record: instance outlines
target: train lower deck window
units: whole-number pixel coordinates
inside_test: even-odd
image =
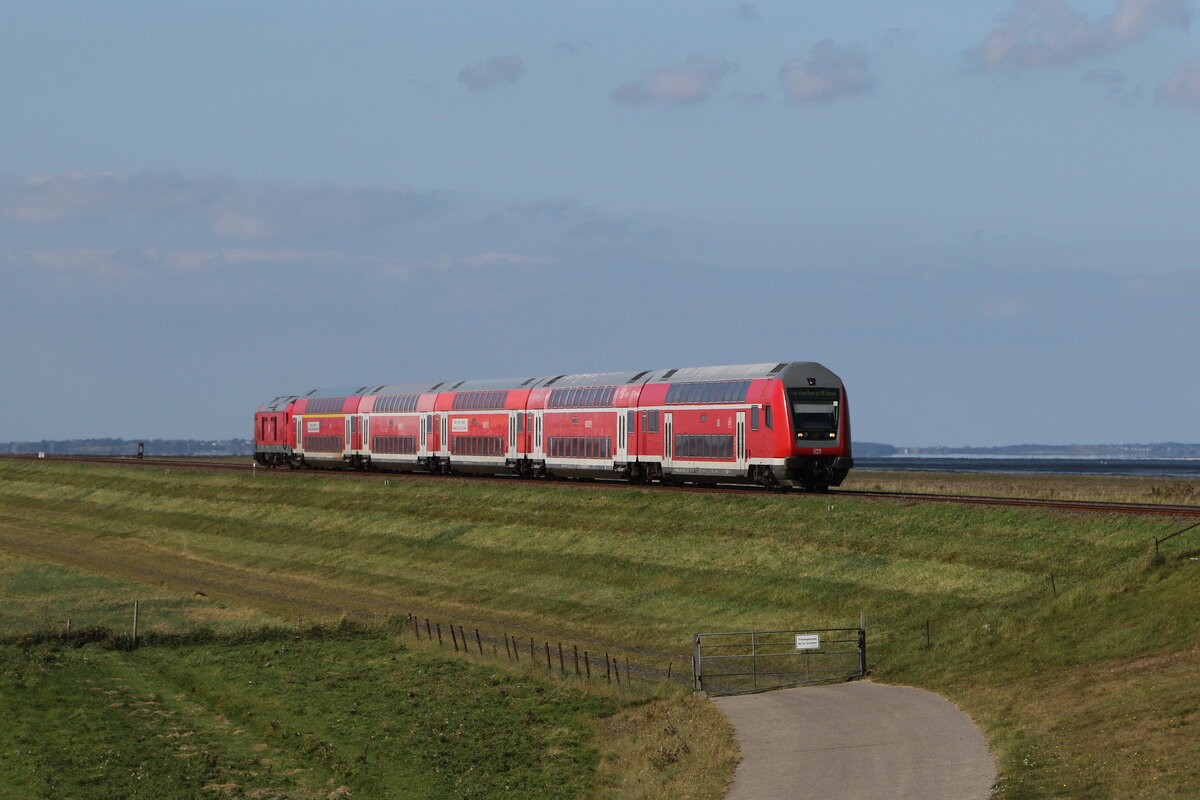
[[[334,435],[306,435],[304,438],[304,449],[310,452],[321,453],[342,452],[344,440],[342,436]]]
[[[382,455],[405,454],[415,454],[417,450],[417,436],[378,436],[373,438],[371,448],[373,453]]]
[[[499,456],[504,455],[504,438],[496,436],[453,436],[451,443],[451,454],[463,456]]]
[[[715,434],[677,434],[674,438],[674,457],[681,459],[712,459],[729,460],[734,458],[734,439],[733,435]]]
[[[580,437],[552,436],[547,438],[547,455],[552,458],[595,459],[607,459],[612,457],[612,437],[602,437],[596,436]]]

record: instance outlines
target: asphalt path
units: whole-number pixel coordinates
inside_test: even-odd
[[[796,688],[756,694],[718,698],[714,701],[733,723],[743,753],[726,800],[876,800],[987,800],[996,775],[995,765],[982,733],[966,714],[941,696],[915,688],[862,682]]]

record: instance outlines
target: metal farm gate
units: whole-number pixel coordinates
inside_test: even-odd
[[[696,690],[713,695],[732,695],[833,680],[842,680],[866,675],[866,630],[861,628],[796,630],[698,634],[694,636],[694,677]]]

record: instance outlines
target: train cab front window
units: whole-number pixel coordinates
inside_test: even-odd
[[[840,404],[840,393],[837,389],[819,388],[789,388],[788,396],[794,431],[797,440],[826,440],[836,438],[839,420]]]

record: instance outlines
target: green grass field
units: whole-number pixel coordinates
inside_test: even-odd
[[[1186,525],[1190,520],[867,501],[824,496],[719,496],[469,480],[362,480],[263,473],[255,476],[28,462],[0,462],[0,549],[27,553],[31,537],[49,537],[80,550],[102,546],[116,555],[102,571],[146,583],[130,565],[184,557],[191,566],[187,581],[164,573],[161,590],[190,597],[205,568],[230,570],[265,587],[282,575],[304,587],[293,608],[279,592],[241,593],[205,585],[203,605],[258,609],[288,619],[316,607],[435,614],[487,630],[594,644],[656,667],[686,663],[692,632],[855,625],[866,614],[873,678],[936,690],[959,704],[986,729],[1001,770],[999,797],[1185,798],[1200,795],[1200,708],[1194,688],[1200,675],[1200,535],[1183,535],[1151,559],[1153,540]],[[43,628],[79,611],[44,608]],[[182,604],[177,625],[190,624]]]
[[[590,745],[592,720],[613,715],[618,705],[604,697],[421,652],[404,650],[387,637],[344,626],[269,637],[260,642],[210,642],[207,646],[145,647],[133,653],[88,649],[0,648],[5,690],[0,697],[6,729],[0,733],[0,783],[9,797],[276,797],[317,798],[348,796],[422,798],[516,796],[566,798],[588,796],[599,755]]]

